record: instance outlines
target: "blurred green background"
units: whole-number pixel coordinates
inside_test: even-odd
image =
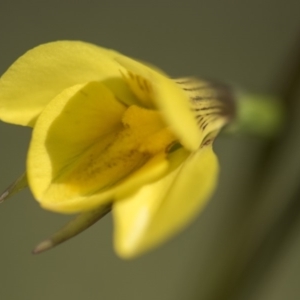
[[[114,253],[112,247],[112,221],[109,215],[81,235],[47,253],[35,257],[29,252],[37,243],[55,231],[68,220],[68,216],[58,215],[42,210],[26,190],[0,206],[0,300],[61,300],[102,299],[159,300],[194,299],[217,300],[293,300],[300,299],[300,220],[297,214],[300,210],[297,203],[300,172],[299,117],[300,108],[295,105],[289,117],[290,123],[287,133],[272,144],[260,138],[239,136],[235,137],[221,136],[214,147],[220,159],[221,169],[220,183],[217,192],[205,210],[190,227],[160,248],[146,255],[131,261],[120,260]],[[247,1],[222,0],[101,1],[76,1],[0,0],[0,74],[4,72],[15,59],[30,48],[45,42],[64,39],[83,40],[117,50],[130,56],[155,64],[174,77],[190,75],[203,76],[233,83],[252,92],[277,93],[279,82],[288,70],[287,64],[296,46],[300,31],[300,2],[296,0],[255,0]],[[4,189],[23,172],[30,133],[29,129],[0,123],[0,190]]]

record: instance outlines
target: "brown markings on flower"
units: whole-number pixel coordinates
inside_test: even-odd
[[[188,77],[174,80],[177,85],[187,94],[190,100],[191,109],[194,114],[200,129],[205,130],[208,124],[216,120],[221,118],[228,122],[234,117],[236,112],[234,96],[233,90],[228,85],[214,81],[199,79],[192,77]]]

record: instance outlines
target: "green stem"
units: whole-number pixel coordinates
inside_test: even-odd
[[[244,93],[238,93],[237,98],[237,111],[235,120],[226,128],[225,133],[232,134],[256,136],[266,138],[271,138],[277,136],[282,130],[285,119],[285,110],[280,99],[269,95],[250,94]]]

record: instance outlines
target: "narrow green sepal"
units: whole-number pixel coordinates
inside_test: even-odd
[[[38,254],[45,251],[50,249],[75,236],[83,231],[95,223],[107,214],[111,209],[111,204],[102,206],[96,210],[91,211],[79,214],[62,228],[57,232],[47,239],[43,241],[36,246],[32,252],[34,254]]]
[[[4,202],[7,199],[13,195],[17,193],[28,186],[28,184],[26,172],[24,172],[21,176],[6,189],[0,196],[0,203]]]

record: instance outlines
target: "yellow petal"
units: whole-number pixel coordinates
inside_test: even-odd
[[[129,91],[121,77],[120,70],[121,66],[116,63],[111,57],[120,55],[112,51],[101,48],[91,44],[77,41],[60,41],[46,44],[37,47],[29,51],[18,59],[7,71],[0,79],[0,120],[16,124],[33,126],[37,117],[48,102],[65,89],[74,85],[85,83],[91,81],[105,80],[109,87],[114,86],[115,92],[121,100],[129,101],[130,99],[134,102],[134,97]]]
[[[118,130],[122,125],[121,119],[126,107],[116,100],[112,92],[99,82],[92,82],[84,85],[77,85],[65,90],[49,103],[40,116],[34,129],[28,155],[27,167],[29,184],[32,191],[36,198],[41,202],[48,201],[55,202],[66,201],[71,197],[81,192],[86,193],[95,187],[95,178],[97,175],[97,158],[95,155],[113,141]],[[84,170],[78,170],[77,177],[75,175],[68,180],[65,178],[73,169],[84,168]]]
[[[127,69],[127,73],[123,73],[130,87],[135,94],[141,101],[142,105],[150,108],[155,107],[161,112],[167,124],[169,124],[173,132],[177,136],[184,147],[194,152],[199,146],[204,137],[203,132],[199,128],[195,116],[192,112],[190,102],[188,96],[184,92],[175,82],[152,69],[133,60],[124,56],[116,56],[115,59],[120,65]]]
[[[122,257],[129,258],[138,255],[156,246],[160,243],[169,238],[179,231],[194,219],[211,195],[216,183],[218,168],[217,159],[210,144],[201,148],[198,152],[191,154],[183,164],[176,168],[178,157],[173,157],[171,161],[174,170],[166,176],[158,181],[143,187],[133,196],[113,204],[113,212],[115,224],[115,235],[114,240],[116,252]],[[179,152],[185,150],[178,150],[176,156]]]

